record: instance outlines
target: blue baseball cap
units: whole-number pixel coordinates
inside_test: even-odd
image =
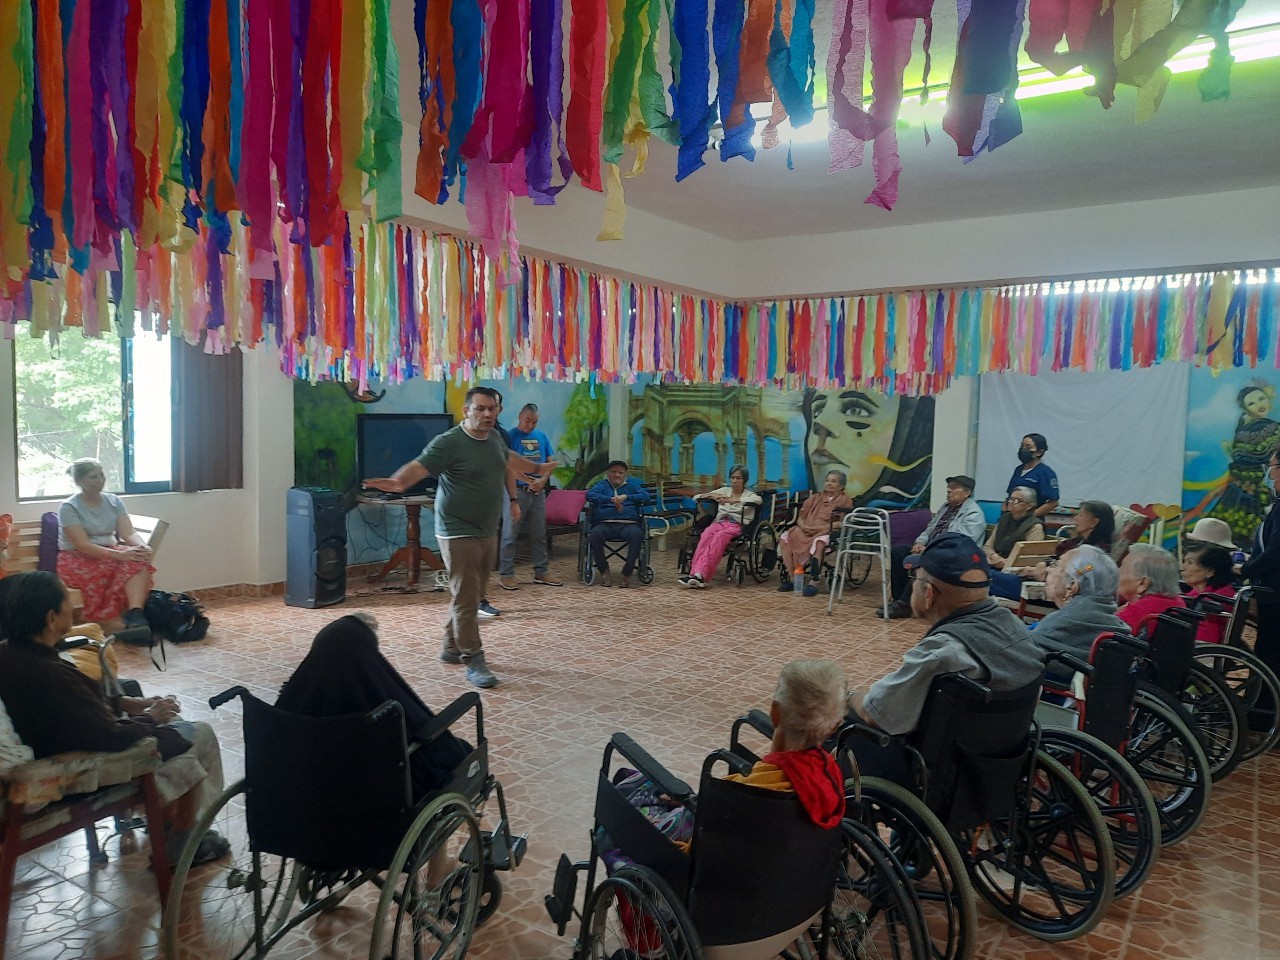
[[[967,588],[980,588],[989,587],[991,583],[990,572],[983,549],[972,539],[960,533],[948,532],[937,537],[919,554],[908,555],[904,561],[904,566],[909,569],[921,567],[931,576],[944,583]],[[962,579],[963,575],[974,570],[980,570],[986,578],[980,581]]]

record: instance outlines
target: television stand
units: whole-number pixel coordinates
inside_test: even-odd
[[[444,569],[444,564],[436,553],[428,548],[423,548],[420,540],[421,530],[420,525],[422,508],[434,506],[434,496],[413,496],[391,499],[382,499],[375,495],[362,494],[358,500],[362,503],[394,507],[401,506],[405,508],[407,521],[405,545],[396,550],[377,574],[369,578],[369,583],[382,583],[391,572],[401,566],[405,567],[407,574],[407,585],[410,591],[416,589],[420,576],[421,565],[425,564],[429,570],[439,571]]]

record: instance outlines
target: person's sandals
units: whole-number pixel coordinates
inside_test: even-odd
[[[630,587],[630,576],[624,575],[620,577],[619,587],[625,589]]]
[[[601,587],[610,587],[613,583],[611,574],[609,571],[597,572],[597,579]]]

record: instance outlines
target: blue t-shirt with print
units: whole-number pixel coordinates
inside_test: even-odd
[[[545,433],[536,429],[526,432],[517,428],[508,431],[508,442],[511,449],[518,454],[535,463],[543,463],[549,461],[552,457],[552,451],[549,439]],[[518,481],[518,486],[522,487],[526,485],[523,481]]]

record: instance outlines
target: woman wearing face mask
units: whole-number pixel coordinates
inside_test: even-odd
[[[1264,481],[1272,502],[1264,520],[1257,532],[1252,556],[1242,569],[1242,575],[1260,589],[1254,594],[1257,605],[1257,630],[1255,651],[1264,662],[1274,670],[1280,669],[1280,510],[1276,510],[1277,485],[1280,480],[1280,449],[1275,449],[1270,455]]]
[[[1016,487],[1029,487],[1037,493],[1038,505],[1035,510],[1035,516],[1043,517],[1052,512],[1059,504],[1059,486],[1056,472],[1042,461],[1048,449],[1046,439],[1042,434],[1030,433],[1023,437],[1017,453],[1020,464],[1013,472],[1006,493],[1011,495]]]

